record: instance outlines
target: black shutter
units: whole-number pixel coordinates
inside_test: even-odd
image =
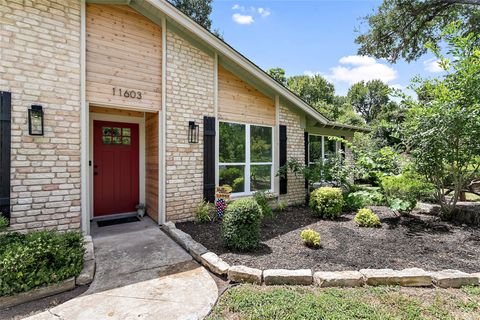
[[[8,219],[10,218],[10,186],[11,150],[11,93],[0,91],[0,215]]]
[[[205,116],[204,119],[204,176],[203,196],[206,201],[210,202],[214,202],[215,196],[215,134],[216,136],[215,127],[215,117],[211,117]]]
[[[281,167],[287,164],[287,127],[284,125],[280,125],[279,130],[280,128],[279,135],[279,166]],[[288,190],[288,183],[286,175],[285,177],[280,177],[280,194],[287,194]]]
[[[309,136],[308,132],[304,132],[304,141],[305,159],[305,166],[308,166],[309,164]],[[305,178],[305,188],[308,189],[308,182]]]

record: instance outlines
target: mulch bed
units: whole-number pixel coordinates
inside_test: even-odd
[[[288,208],[285,212],[279,213],[275,219],[267,219],[263,223],[260,247],[251,253],[233,252],[223,247],[219,223],[201,224],[186,222],[177,224],[177,228],[189,233],[192,237],[232,265],[244,265],[261,269],[274,268],[296,269],[307,268],[326,271],[345,270],[356,270],[364,268],[386,268],[399,269],[417,267],[428,270],[455,269],[467,272],[480,272],[480,227],[473,227],[442,221],[436,217],[418,214],[404,217],[399,217],[383,206],[374,208],[382,222],[381,228],[359,228],[353,220],[354,213],[344,214],[336,220],[320,220],[312,216],[309,208]],[[310,228],[320,232],[322,245],[319,249],[311,249],[304,246],[299,235],[301,230]]]

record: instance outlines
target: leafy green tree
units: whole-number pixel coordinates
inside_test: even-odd
[[[427,52],[426,44],[433,43],[437,45],[441,40],[441,30],[451,22],[460,20],[459,28],[460,34],[480,33],[480,1],[476,0],[384,0],[374,14],[364,17],[364,21],[368,24],[369,28],[367,32],[359,35],[356,39],[356,43],[360,44],[359,54],[371,56],[378,58],[384,58],[391,62],[395,62],[400,58],[410,61],[415,60]]]
[[[436,194],[442,209],[444,218],[451,218],[455,211],[457,202],[462,191],[468,183],[480,174],[480,50],[478,43],[480,35],[472,33],[464,36],[461,23],[451,24],[444,29],[443,36],[449,48],[448,53],[451,59],[441,56],[439,52],[435,47],[431,47],[433,51],[441,61],[440,65],[448,72],[444,77],[432,80],[425,86],[425,81],[418,79],[418,86],[427,91],[427,96],[432,99],[424,101],[411,98],[407,101],[411,107],[407,114],[405,124],[405,132],[407,139],[407,145],[418,170],[436,187]],[[450,198],[445,195],[447,189],[453,189],[453,193]]]
[[[212,4],[213,0],[169,0],[172,4],[185,14],[189,16],[196,22],[208,30],[210,30],[212,22],[210,18],[210,15],[212,11]]]
[[[285,86],[287,85],[287,79],[285,75],[285,70],[281,68],[277,67],[278,68],[272,68],[268,70],[267,71],[268,74],[277,81]]]
[[[320,106],[320,104],[324,103],[331,104],[334,102],[334,85],[329,82],[325,79],[319,75],[312,76],[302,75],[297,76],[292,76],[287,79],[287,87],[291,90],[312,106],[316,108]]]
[[[381,111],[390,101],[389,95],[390,91],[389,86],[379,80],[373,80],[368,82],[362,81],[353,85],[349,90],[347,96],[350,102],[353,106],[356,112],[362,116],[368,124],[369,123],[376,118],[376,117]]]

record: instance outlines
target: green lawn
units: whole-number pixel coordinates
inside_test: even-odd
[[[346,319],[376,319],[380,320],[395,319],[451,319],[476,320],[480,319],[480,287],[466,287],[460,290],[448,289],[436,289],[388,287],[381,287],[337,289],[324,289],[309,287],[271,287],[247,285],[241,285],[229,289],[224,294],[208,319],[260,319],[264,320],[273,319],[333,319],[337,320]]]

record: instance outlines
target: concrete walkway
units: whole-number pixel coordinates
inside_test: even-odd
[[[62,319],[68,320],[125,319],[201,319],[206,316],[218,297],[218,291],[216,283],[207,271],[192,260],[191,256],[166,235],[149,219],[145,217],[144,221],[99,228],[93,226],[92,233],[95,249],[97,269],[94,281],[86,292],[80,296],[27,319],[57,320]]]

